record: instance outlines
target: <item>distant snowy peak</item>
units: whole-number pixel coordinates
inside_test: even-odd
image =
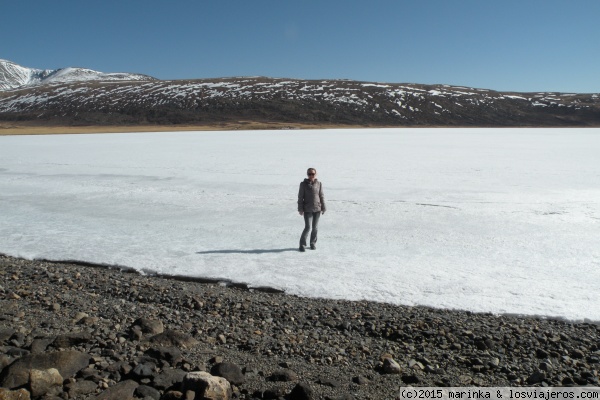
[[[150,81],[156,79],[147,75],[126,73],[105,73],[83,68],[64,68],[53,70],[43,70],[24,67],[10,61],[4,60],[0,60],[0,91],[47,84],[57,84],[86,81]]]
[[[126,73],[105,73],[83,68],[73,68],[69,67],[52,71],[48,76],[43,79],[41,83],[65,83],[85,81],[150,81],[156,79],[146,75]]]
[[[20,87],[40,83],[45,78],[53,72],[50,70],[44,70],[27,68],[6,60],[0,60],[0,90],[8,90]]]

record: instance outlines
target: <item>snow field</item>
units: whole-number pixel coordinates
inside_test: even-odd
[[[600,275],[600,129],[368,129],[348,130],[154,133],[54,136],[0,137],[0,252],[28,258],[68,259],[127,266],[147,272],[221,278],[256,286],[272,286],[297,295],[440,307],[488,312],[556,317],[600,322],[600,308],[597,304]],[[321,220],[317,251],[296,252],[303,221],[296,211],[296,193],[308,167],[315,167],[324,186],[328,210]]]

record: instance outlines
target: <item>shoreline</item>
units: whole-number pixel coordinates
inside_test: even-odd
[[[59,260],[40,258],[29,259],[0,252],[0,258],[3,257],[32,262],[37,263],[43,263],[61,265],[72,265],[81,267],[96,268],[102,270],[113,270],[122,273],[129,273],[149,278],[154,278],[199,284],[218,285],[222,287],[231,288],[252,292],[258,292],[279,294],[287,296],[292,296],[308,300],[313,299],[315,300],[336,301],[336,299],[324,297],[306,297],[288,293],[285,290],[269,286],[250,286],[245,282],[232,280],[225,278],[213,278],[198,276],[176,275],[142,271],[129,266],[76,260]],[[412,305],[396,304],[388,302],[369,300],[357,300],[339,299],[340,301],[357,302],[365,302],[386,305],[393,307],[418,307],[435,310],[476,314],[491,315],[499,317],[554,321],[569,324],[585,324],[596,325],[600,328],[600,321],[595,321],[587,319],[581,320],[574,320],[559,316],[538,315],[534,315],[511,313],[495,313],[483,311],[475,311],[460,309],[443,308],[421,305]]]
[[[0,255],[0,332],[0,358],[4,376],[16,353],[30,352],[42,339],[51,350],[54,338],[72,335],[61,346],[89,354],[91,364],[68,379],[57,390],[67,392],[73,387],[92,386],[89,391],[68,398],[87,399],[130,381],[164,393],[169,390],[158,383],[164,374],[197,370],[215,371],[215,365],[223,361],[237,365],[245,378],[235,383],[233,389],[239,399],[276,398],[288,395],[299,382],[310,387],[316,399],[394,399],[403,386],[562,386],[597,385],[600,366],[600,325],[576,323],[530,317],[502,316],[414,306],[398,306],[373,302],[304,298],[283,293],[270,293],[213,283],[201,283],[147,275],[111,268],[98,268],[70,263],[30,260]],[[136,331],[135,324],[140,317],[157,321],[167,330],[188,337],[189,343],[176,345],[182,353],[180,361],[154,360],[150,376],[136,376],[131,369],[147,362],[144,355],[153,350],[151,341]],[[116,363],[125,368],[121,373],[112,372]]]
[[[312,124],[267,122],[263,123],[259,122],[242,122],[199,125],[119,125],[97,126],[45,126],[23,125],[0,123],[0,136],[39,135],[73,134],[122,133],[178,132],[199,131],[221,131],[284,130],[329,129],[354,129],[367,128],[369,126],[349,125]]]
[[[369,125],[312,124],[299,123],[263,122],[240,121],[240,122],[200,125],[117,125],[95,126],[42,126],[13,124],[0,122],[0,136],[52,135],[93,134],[138,133],[167,132],[238,131],[273,130],[312,130],[353,129],[429,129],[433,128],[446,129],[599,129],[600,126],[571,127],[557,126],[477,126],[439,126],[435,125],[403,126]]]

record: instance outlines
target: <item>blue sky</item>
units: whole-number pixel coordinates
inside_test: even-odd
[[[600,0],[426,0],[396,1],[310,0],[299,1],[273,0],[142,0],[60,0],[54,1],[0,0],[0,57],[28,67],[51,69],[70,66],[85,67],[105,72],[135,72],[148,74],[160,79],[183,79],[240,76],[261,76],[318,79],[351,79],[368,81],[459,85],[506,91],[600,92]]]

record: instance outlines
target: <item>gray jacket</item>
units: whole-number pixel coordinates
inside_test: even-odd
[[[326,210],[325,200],[322,187],[322,183],[316,179],[311,183],[309,179],[305,179],[300,184],[298,196],[298,211],[307,212],[325,212]]]

